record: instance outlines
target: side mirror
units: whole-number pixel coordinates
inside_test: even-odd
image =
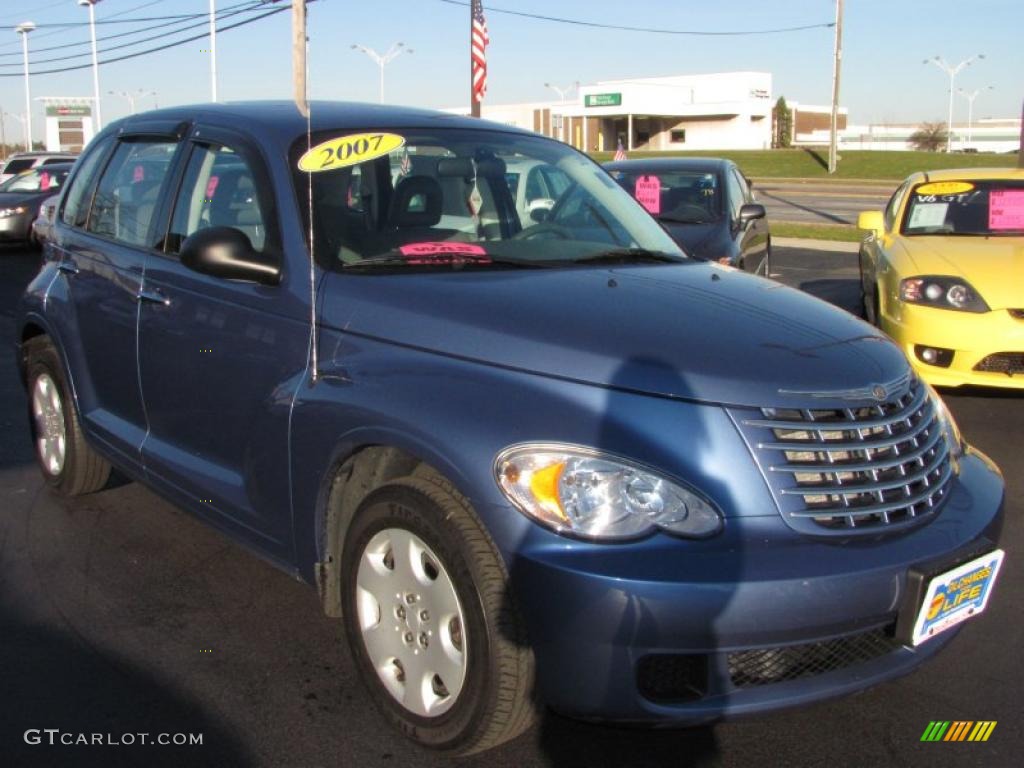
[[[885,228],[884,217],[882,211],[865,211],[858,215],[857,227],[863,230],[867,230],[873,233],[877,238],[884,234]]]
[[[765,218],[766,212],[764,205],[757,203],[747,203],[741,206],[738,216],[738,221],[741,226],[745,225],[751,221]]]
[[[224,279],[254,282],[266,285],[275,285],[280,282],[281,272],[280,265],[261,254],[256,253],[247,235],[240,230],[230,227],[212,227],[199,230],[184,240],[180,252],[180,261],[187,267],[197,272]]]

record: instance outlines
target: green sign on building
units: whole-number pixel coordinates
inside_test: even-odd
[[[585,95],[585,107],[608,107],[621,106],[622,102],[622,95],[620,91],[615,93],[611,93],[589,94]]]
[[[74,106],[64,105],[48,105],[46,108],[46,117],[87,117],[91,115],[91,107],[87,105],[78,105]]]

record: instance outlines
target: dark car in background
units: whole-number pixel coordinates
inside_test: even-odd
[[[981,614],[998,573],[1004,485],[995,464],[965,443],[939,396],[913,374],[902,351],[876,328],[809,295],[726,267],[687,258],[665,230],[596,163],[563,142],[486,121],[408,108],[315,102],[308,123],[291,102],[182,106],[110,123],[89,145],[63,193],[41,270],[26,289],[15,320],[17,357],[27,391],[35,454],[47,485],[67,496],[102,490],[116,467],[317,589],[326,614],[340,619],[365,689],[386,719],[421,745],[462,754],[495,746],[528,728],[538,702],[585,719],[668,725],[696,724],[852,693],[910,671],[949,645],[961,621]],[[549,173],[534,209],[517,207],[509,174]]]
[[[713,158],[658,158],[618,161],[604,164],[607,171],[657,219],[691,257],[729,265],[746,271],[770,276],[771,239],[765,208],[755,201],[750,182],[732,161]]]
[[[60,191],[73,165],[72,161],[35,168],[9,179],[0,185],[0,242],[20,242],[34,245],[38,244],[32,225],[40,215],[42,206],[45,201]]]
[[[78,154],[67,152],[31,151],[33,152],[23,152],[12,155],[5,160],[0,171],[0,184],[26,171],[44,166],[63,163],[73,163]]]

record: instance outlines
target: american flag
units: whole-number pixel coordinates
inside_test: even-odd
[[[627,156],[621,140],[619,140],[617,146],[613,159],[615,161],[622,161],[627,159]]]
[[[471,8],[472,18],[471,52],[472,66],[472,93],[475,101],[482,102],[486,92],[487,76],[486,49],[490,41],[485,18],[483,12],[481,0],[472,0]]]
[[[411,164],[411,160],[407,147],[403,152],[401,159],[399,171],[399,176],[404,177],[410,174],[412,169]]]

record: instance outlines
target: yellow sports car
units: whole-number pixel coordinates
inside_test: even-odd
[[[966,384],[1024,389],[1024,169],[973,169],[918,173],[909,177],[894,193],[885,210],[860,213],[857,226],[870,232],[860,247],[861,284],[865,317],[893,337],[925,380],[936,386],[954,387]]]

